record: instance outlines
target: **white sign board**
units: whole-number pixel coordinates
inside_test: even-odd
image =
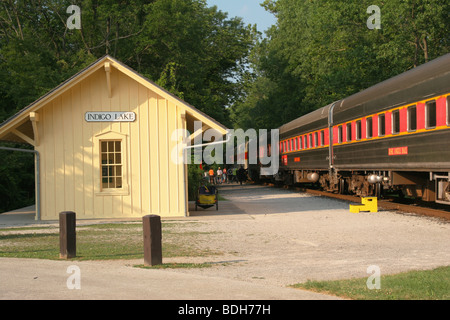
[[[85,120],[88,122],[131,122],[135,121],[136,117],[136,116],[134,112],[86,112],[85,115]]]

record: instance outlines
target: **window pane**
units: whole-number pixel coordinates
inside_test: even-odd
[[[412,107],[408,107],[407,111],[408,119],[408,131],[415,131],[417,128],[417,113],[416,106],[410,106]]]
[[[320,134],[320,145],[323,146],[325,145],[324,131],[321,131]]]
[[[373,121],[371,117],[366,119],[366,134],[367,138],[372,138],[373,126]]]
[[[101,168],[101,183],[102,189],[122,188],[122,172],[121,149],[121,141],[100,141],[100,156],[102,165]]]
[[[122,178],[118,177],[117,179],[116,177],[116,188],[122,188]]]
[[[108,177],[108,166],[102,166],[102,179],[105,183],[105,179]]]
[[[109,164],[113,164],[114,162],[114,153],[107,153],[108,161],[107,163]]]
[[[352,139],[352,128],[351,123],[348,123],[347,126],[347,141],[351,141]]]
[[[378,125],[379,131],[379,136],[384,136],[385,134],[385,114],[380,114],[379,117],[379,127]]]
[[[361,133],[362,129],[361,126],[361,122],[359,119],[356,123],[356,139],[359,140],[361,139]]]
[[[109,141],[108,144],[108,152],[114,152],[114,141]]]
[[[426,114],[427,124],[427,128],[432,128],[436,127],[436,103],[435,101],[431,101],[426,103]]]
[[[317,147],[318,145],[318,134],[319,133],[315,132],[314,137],[314,146]]]
[[[392,113],[393,129],[393,133],[395,134],[400,132],[400,114],[399,110],[394,110]]]
[[[343,141],[343,128],[344,127],[340,126],[338,128],[338,143],[342,143]]]

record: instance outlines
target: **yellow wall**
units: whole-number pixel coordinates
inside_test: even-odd
[[[41,215],[44,220],[58,219],[59,211],[75,211],[78,218],[138,217],[148,214],[157,214],[164,217],[185,215],[186,206],[184,178],[185,174],[185,166],[176,164],[171,161],[171,149],[177,145],[177,141],[171,141],[171,134],[176,129],[183,129],[185,125],[182,116],[185,110],[173,102],[163,98],[115,68],[111,68],[111,98],[108,97],[107,83],[104,68],[100,68],[89,77],[78,83],[40,109],[38,128],[41,143],[35,148],[41,153]],[[100,148],[99,140],[108,138],[123,138],[124,177],[126,189],[109,192],[101,192]],[[135,122],[86,122],[84,117],[86,112],[97,111],[135,111],[136,117]]]

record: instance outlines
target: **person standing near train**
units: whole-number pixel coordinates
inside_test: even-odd
[[[246,178],[246,172],[242,165],[238,170],[237,173],[237,177],[240,184],[241,186],[243,181],[244,183],[247,179]]]
[[[210,183],[213,184],[214,184],[214,171],[211,167],[209,171],[209,175]]]
[[[223,172],[220,167],[219,167],[217,171],[217,183],[220,184],[222,183],[222,180]]]

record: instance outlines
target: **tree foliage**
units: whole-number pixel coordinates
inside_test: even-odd
[[[313,110],[350,95],[447,53],[450,52],[449,21],[450,3],[444,0],[393,0],[376,2],[366,0],[360,1],[324,0],[265,0],[264,7],[277,16],[277,24],[267,31],[267,38],[260,41],[253,51],[252,66],[255,73],[255,78],[248,78],[246,85],[246,96],[232,107],[232,116],[237,126],[274,128]],[[381,29],[369,29],[366,24],[371,14],[366,13],[369,5],[378,5],[381,12]]]
[[[9,115],[31,102],[101,56],[109,54],[176,94],[180,95],[188,102],[225,124],[229,124],[226,106],[232,103],[241,92],[237,81],[245,71],[244,67],[256,30],[251,26],[246,26],[240,18],[230,18],[215,7],[208,8],[205,0],[80,0],[76,1],[62,0],[10,1],[0,3],[0,94],[8,101],[0,102],[1,115]],[[66,11],[69,5],[78,5],[81,9],[81,29],[68,29],[66,22],[70,15]]]

